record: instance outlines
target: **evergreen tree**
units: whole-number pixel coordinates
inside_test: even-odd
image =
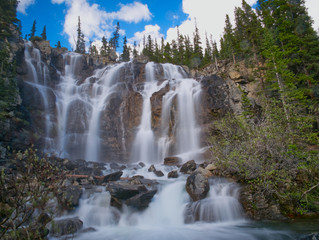
[[[136,49],[137,48],[137,44],[135,40],[133,46],[134,46],[133,53],[133,58],[136,58],[138,55],[138,53]]]
[[[46,31],[46,27],[45,25],[41,34],[41,36],[43,40],[47,40]]]
[[[16,8],[18,4],[18,0],[3,0],[1,1],[0,2],[0,40],[2,41],[4,38],[13,36],[12,35],[12,30],[11,25],[15,26],[21,22],[17,19],[16,14]]]
[[[61,48],[61,44],[59,40],[56,45],[56,48]]]
[[[78,16],[78,24],[77,33],[78,31],[77,37],[76,48],[75,52],[84,54],[85,52],[85,44],[84,35],[81,30],[81,25],[80,16]]]
[[[184,36],[185,50],[184,64],[188,66],[190,66],[191,61],[190,61],[193,54],[193,47],[190,40],[189,36]]]
[[[123,42],[123,51],[121,57],[122,61],[125,61],[126,62],[130,60],[130,54],[129,49],[127,45],[127,39],[125,35]]]
[[[212,48],[208,39],[207,34],[206,32],[206,45],[203,61],[203,66],[205,66],[207,64],[211,63],[212,59]]]
[[[109,43],[110,47],[116,51],[116,50],[119,46],[119,37],[120,25],[118,21],[117,24],[115,28],[115,31],[113,32],[113,36],[110,40]]]
[[[165,48],[164,46],[164,51],[163,58],[164,62],[166,62],[171,63],[172,61],[171,52],[171,48],[169,43],[166,43]]]
[[[200,59],[200,61],[201,61],[203,57],[203,53],[201,45],[202,43],[200,38],[199,29],[198,29],[196,21],[195,22],[195,31],[193,35],[194,52],[194,55]]]
[[[31,30],[30,34],[29,35],[29,40],[31,40],[35,37],[36,27],[36,20],[34,20]]]
[[[100,53],[102,56],[106,56],[108,52],[108,43],[105,37],[103,35],[101,42],[102,40],[102,44],[101,48]]]
[[[235,42],[235,39],[235,38],[232,25],[230,21],[229,15],[226,15],[224,31],[224,34],[221,41],[221,46],[220,53],[222,58],[227,59],[232,59],[234,63],[236,63],[235,50],[235,43],[237,41],[241,41],[237,37]]]

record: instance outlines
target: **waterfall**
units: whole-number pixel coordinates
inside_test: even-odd
[[[145,73],[146,81],[143,88],[139,93],[143,96],[143,100],[142,111],[141,122],[138,128],[132,151],[133,161],[135,162],[140,161],[148,163],[153,163],[158,161],[157,156],[157,148],[154,134],[152,129],[151,120],[151,116],[152,112],[151,107],[151,98],[153,94],[163,88],[166,84],[168,83],[164,82],[158,85],[156,77],[157,64],[150,62],[145,65]]]
[[[51,132],[53,128],[54,117],[50,111],[50,107],[49,100],[50,94],[54,96],[53,90],[48,86],[49,80],[48,81],[49,75],[49,71],[47,66],[41,59],[41,54],[39,50],[33,46],[31,42],[27,41],[25,44],[25,48],[24,52],[26,65],[28,70],[26,83],[37,91],[40,95],[40,99],[37,99],[38,104],[42,104],[44,116],[44,151],[49,152],[53,147],[53,137],[51,136]]]
[[[175,130],[177,135],[175,143],[177,147],[173,154],[179,155],[185,160],[189,160],[192,158],[199,160],[200,143],[199,145],[200,128],[197,124],[196,119],[196,113],[195,109],[199,107],[201,88],[200,83],[193,79],[188,78],[182,67],[171,64],[163,64],[161,65],[150,62],[145,67],[146,82],[142,91],[140,92],[143,97],[143,108],[141,122],[134,142],[133,151],[133,162],[141,161],[151,163],[162,162],[165,157],[171,154],[170,149],[173,142]],[[151,98],[154,93],[164,88],[168,83],[170,90],[162,97],[161,126],[160,135],[156,138],[153,131],[151,123]],[[177,96],[177,121],[173,124],[171,113],[173,105],[173,101]],[[163,69],[165,82],[160,83],[156,78],[160,65]]]
[[[60,156],[76,158],[83,158],[89,161],[99,161],[100,157],[100,118],[101,114],[108,105],[111,96],[117,92],[119,84],[118,81],[120,70],[124,67],[126,63],[117,64],[96,70],[93,76],[86,79],[83,83],[79,83],[78,77],[76,75],[76,70],[83,55],[72,53],[68,53],[64,55],[65,67],[65,74],[61,76],[61,82],[58,89],[58,100],[57,104],[58,112],[59,137],[58,152],[61,153]]]
[[[224,222],[239,221],[243,219],[243,211],[241,205],[238,200],[239,196],[239,188],[236,183],[231,183],[223,179],[211,179],[210,182],[211,187],[210,188],[209,196],[202,200],[192,203],[188,205],[188,214],[190,214],[187,221],[192,222],[198,221],[211,222]]]

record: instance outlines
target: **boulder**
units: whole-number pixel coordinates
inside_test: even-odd
[[[164,174],[161,170],[158,170],[154,171],[154,172],[157,177],[161,177],[165,175]]]
[[[117,199],[126,200],[134,196],[147,191],[147,188],[143,185],[133,185],[129,183],[123,182],[111,182],[107,185],[106,189],[110,192],[111,196],[117,198]]]
[[[194,171],[197,172],[198,172],[205,176],[207,178],[209,178],[213,176],[212,172],[208,170],[201,167],[198,168]]]
[[[78,206],[79,205],[79,201],[81,197],[82,193],[82,189],[80,186],[76,186],[73,185],[65,187],[65,190],[59,196],[59,202],[62,206],[64,208],[69,209],[73,209],[73,208]]]
[[[194,202],[205,198],[210,188],[209,185],[208,180],[200,171],[192,173],[190,176],[188,176],[186,184],[186,190]]]
[[[168,173],[168,178],[177,178],[178,177],[178,173],[177,170],[174,170]]]
[[[194,160],[191,160],[183,164],[181,168],[180,167],[180,172],[187,174],[191,174],[192,172],[196,170],[196,164]]]
[[[157,191],[155,188],[154,190],[150,190],[146,192],[143,192],[137,195],[136,195],[129,199],[125,201],[125,204],[128,206],[130,206],[139,210],[143,210],[148,207],[149,204],[154,196],[157,192]]]
[[[70,234],[73,234],[77,232],[82,229],[83,226],[83,222],[77,217],[73,217],[75,218],[70,218],[58,220],[53,221],[51,225],[50,234],[51,235],[55,237],[58,237]]]
[[[111,181],[116,181],[120,180],[120,176],[121,177],[123,173],[122,171],[118,171],[107,175],[103,178],[103,182],[106,183],[110,182]]]
[[[156,170],[155,166],[153,164],[149,167],[148,172],[155,172]]]
[[[164,159],[164,165],[171,166],[178,166],[180,163],[181,165],[182,159],[178,157],[167,157],[165,158]]]

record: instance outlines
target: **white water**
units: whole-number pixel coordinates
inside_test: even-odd
[[[200,83],[193,79],[187,78],[187,75],[181,67],[170,64],[163,64],[161,65],[151,62],[146,65],[145,69],[146,81],[143,90],[139,92],[143,97],[143,108],[141,122],[134,142],[133,149],[132,161],[136,162],[140,161],[148,163],[158,163],[162,162],[164,158],[170,155],[179,155],[185,161],[192,159],[200,160],[200,143],[199,145],[200,129],[196,120],[196,113],[195,109],[199,107],[201,88]],[[153,94],[159,91],[168,85],[170,90],[164,94],[162,100],[161,122],[160,135],[156,138],[152,129],[151,118],[151,98]],[[156,77],[161,66],[163,68],[164,76],[164,81],[160,81]],[[176,122],[172,121],[172,110],[175,114]],[[177,99],[177,107],[172,103]],[[175,144],[175,149],[172,148]]]
[[[92,227],[97,231],[76,235],[75,239],[110,239],[124,240],[128,239],[145,240],[153,239],[184,240],[208,239],[219,240],[224,239],[230,240],[235,238],[240,240],[277,239],[293,239],[287,232],[276,231],[254,227],[251,222],[247,221],[244,216],[242,209],[238,201],[238,196],[239,186],[222,179],[216,179],[211,181],[211,189],[207,198],[193,204],[185,190],[185,185],[186,177],[182,176],[175,180],[162,179],[158,192],[154,197],[148,208],[142,212],[137,212],[125,206],[121,212],[109,206],[110,198],[107,192],[103,192],[81,201],[81,205],[75,215],[82,219],[84,224],[84,228]],[[185,223],[188,217],[187,214],[190,205],[194,210],[193,222],[189,223]],[[126,170],[124,174],[131,175],[134,171]],[[142,169],[135,174],[144,174]],[[156,168],[161,168],[157,164]],[[166,173],[164,168],[161,169]],[[196,215],[198,219],[194,219]],[[172,169],[167,168],[168,171]]]
[[[53,93],[52,89],[48,87],[49,70],[47,66],[41,59],[41,54],[39,49],[33,47],[32,42],[25,42],[25,48],[24,52],[25,56],[25,61],[27,66],[28,74],[27,83],[35,89],[39,93],[41,98],[39,104],[43,104],[44,120],[44,140],[45,138],[44,145],[44,151],[51,151],[53,144],[53,139],[51,135],[51,130],[52,132],[53,126],[54,118],[52,114],[49,110],[49,102],[48,98],[50,93]]]

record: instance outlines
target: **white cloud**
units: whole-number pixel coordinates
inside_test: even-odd
[[[184,13],[188,14],[188,19],[183,22],[179,27],[180,33],[192,37],[195,27],[195,18],[200,32],[201,38],[202,43],[205,44],[205,34],[207,33],[208,35],[212,34],[214,40],[218,43],[221,36],[224,30],[226,13],[228,14],[232,23],[234,24],[234,11],[235,7],[241,6],[242,0],[229,0],[225,1],[213,0],[183,0],[183,9]],[[166,40],[170,42],[172,39],[176,39],[177,34],[176,27],[174,28],[170,28],[167,32],[167,36]],[[256,3],[256,0],[248,0],[247,3],[252,4]]]
[[[135,2],[130,4],[124,5],[125,4],[120,4],[121,8],[118,12],[114,12],[110,13],[110,17],[111,17],[115,19],[122,20],[127,22],[132,23],[132,22],[137,23],[143,20],[147,21],[150,20],[152,15],[149,10],[147,5],[145,3],[145,5],[139,2]]]
[[[137,44],[138,44],[143,41],[144,35],[147,40],[148,35],[151,35],[152,39],[156,39],[156,40],[160,45],[161,38],[165,36],[164,35],[160,33],[160,28],[157,24],[155,25],[147,25],[144,27],[144,31],[140,32],[135,32],[134,36],[133,37],[128,39],[128,42],[132,44],[133,44],[135,40]]]
[[[306,0],[305,3],[306,7],[308,8],[308,12],[314,22],[314,24],[313,25],[315,30],[319,33],[319,10],[318,12],[319,6],[319,1],[317,0]]]
[[[111,35],[115,28],[113,21],[116,20],[121,20],[136,23],[143,20],[148,20],[152,17],[147,5],[136,2],[130,4],[124,5],[120,3],[120,10],[116,12],[107,12],[101,8],[99,4],[94,4],[90,5],[87,0],[51,0],[52,3],[59,3],[66,2],[68,9],[65,17],[64,28],[64,33],[68,35],[70,44],[74,49],[76,42],[77,36],[78,16],[80,16],[81,24],[81,30],[85,37],[87,44],[89,40],[96,42],[104,36],[108,39]],[[125,31],[121,29],[119,33],[124,36]]]
[[[35,0],[21,0],[18,2],[17,11],[19,12],[26,15],[26,10],[29,6],[34,4],[35,2]]]

